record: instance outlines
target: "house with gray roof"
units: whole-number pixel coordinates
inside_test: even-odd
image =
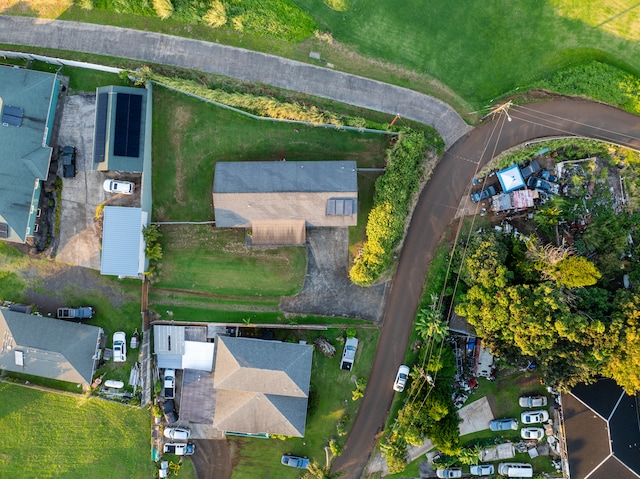
[[[303,244],[306,240],[306,227],[336,227],[355,226],[357,222],[357,169],[355,161],[257,161],[253,162],[217,162],[214,176],[213,199],[216,227],[251,229],[251,244]]]
[[[568,460],[569,474],[572,479],[640,479],[640,418],[638,414],[638,398],[628,394],[611,379],[601,378],[591,385],[579,384],[570,393],[562,394],[561,399]]]
[[[22,243],[34,235],[43,180],[47,179],[53,150],[49,145],[50,137],[54,120],[60,83],[57,75],[13,67],[0,66],[0,149],[2,156],[0,163],[0,240]]]
[[[103,332],[101,328],[89,325],[20,313],[1,307],[0,312],[0,369],[79,384],[86,388],[91,384],[99,356],[100,340]]]
[[[217,429],[230,433],[255,434],[274,434],[298,437],[303,437],[305,432],[307,407],[312,363],[313,347],[305,344],[219,336],[216,348],[214,386],[215,400],[213,424]]]

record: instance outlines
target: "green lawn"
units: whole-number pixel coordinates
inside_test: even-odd
[[[244,230],[234,229],[225,229],[217,230],[208,225],[166,225],[161,227],[163,251],[163,259],[157,265],[158,273],[153,282],[153,286],[164,288],[210,293],[219,295],[269,297],[276,297],[295,294],[301,288],[306,268],[306,249],[301,247],[259,248],[246,248],[244,242]]]
[[[129,479],[134,478],[146,479],[153,476],[153,466],[149,442],[150,416],[146,411],[96,399],[77,396],[72,397],[39,391],[0,382],[0,429],[5,432],[0,437],[0,469],[3,477],[19,478],[36,477],[40,478],[73,479],[101,477]]]
[[[67,19],[119,25],[211,40],[308,61],[308,51],[317,51],[337,68],[432,93],[455,105],[463,114],[470,112],[456,94],[476,108],[498,96],[551,74],[560,68],[595,59],[623,66],[637,73],[640,69],[640,18],[637,1],[522,0],[515,5],[505,0],[453,2],[438,0],[430,2],[391,2],[380,0],[355,0],[336,2],[348,7],[342,11],[333,10],[327,5],[335,2],[320,0],[294,0],[301,12],[289,17],[300,32],[309,27],[303,13],[309,13],[321,31],[334,42],[311,38],[301,42],[288,41],[265,25],[258,28],[264,35],[238,30],[233,22],[217,30],[201,24],[185,24],[174,17],[164,21],[129,14],[117,16],[105,10],[60,9],[48,15]],[[274,2],[274,12],[282,2]]]
[[[229,438],[236,451],[232,479],[277,478],[299,478],[302,472],[282,466],[279,461],[282,454],[287,453],[306,456],[324,467],[325,463],[324,447],[332,437],[337,438],[336,425],[345,414],[349,416],[347,430],[351,427],[360,403],[351,401],[351,392],[356,388],[351,377],[368,378],[375,353],[379,330],[371,329],[357,329],[357,336],[360,340],[354,368],[351,372],[341,371],[339,364],[343,346],[334,339],[345,334],[342,330],[332,330],[320,332],[301,332],[299,336],[289,332],[287,339],[295,340],[302,338],[310,342],[319,335],[329,338],[336,347],[336,356],[329,359],[315,350],[314,354],[311,381],[310,405],[307,420],[305,437],[285,440],[274,439],[266,440],[259,439]],[[346,436],[341,438],[342,443]]]
[[[216,161],[299,160],[354,160],[362,167],[380,166],[384,164],[388,139],[382,135],[332,130],[323,128],[254,120],[236,113],[157,86],[154,91],[153,167],[155,172],[153,179],[154,219],[158,221],[201,221],[213,219],[212,188]]]
[[[637,2],[633,0],[587,2],[572,0],[523,0],[514,4],[505,0],[452,2],[444,0],[427,2],[392,2],[376,0],[350,2],[352,6],[346,13],[332,11],[323,0],[295,0],[305,11],[309,11],[323,28],[332,32],[335,39],[353,47],[363,55],[388,61],[435,77],[477,107],[504,93],[549,75],[560,67],[593,59],[599,59],[628,65],[636,71],[640,70],[640,17]]]

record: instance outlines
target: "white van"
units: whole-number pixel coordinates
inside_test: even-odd
[[[517,478],[529,478],[533,477],[533,469],[531,465],[526,463],[500,463],[498,466],[498,474],[508,477]]]

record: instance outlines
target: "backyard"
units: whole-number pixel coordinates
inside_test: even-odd
[[[136,478],[144,479],[152,477],[154,469],[150,457],[149,433],[150,415],[147,411],[86,397],[55,394],[6,383],[0,383],[0,428],[6,432],[0,439],[0,468],[4,477],[28,477],[74,479],[83,477]]]

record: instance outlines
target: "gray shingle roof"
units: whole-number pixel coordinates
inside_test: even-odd
[[[255,162],[220,162],[216,163],[214,179],[214,193],[263,193],[286,192],[357,192],[357,174],[355,161],[257,161]]]
[[[219,337],[216,352],[214,386],[216,390],[216,401],[214,415],[214,425],[222,430],[249,433],[267,433],[301,437],[304,433],[311,371],[313,348],[309,345],[239,338]]]
[[[94,357],[102,330],[98,327],[66,321],[29,315],[0,308],[0,368],[27,374],[87,385],[91,383],[94,370]],[[15,350],[24,352],[24,367],[15,364]]]

